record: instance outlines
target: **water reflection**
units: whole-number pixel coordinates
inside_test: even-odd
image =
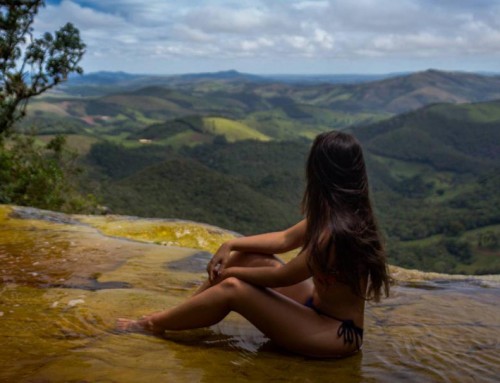
[[[230,234],[222,232],[182,228],[162,221],[134,220],[127,219],[86,217],[84,226],[59,215],[57,220],[37,220],[45,213],[11,216],[11,208],[0,206],[0,277],[0,336],[3,346],[0,350],[0,381],[30,382],[105,381],[128,382],[159,380],[180,382],[269,381],[315,382],[321,381],[362,382],[378,381],[405,382],[463,382],[471,381],[496,382],[500,372],[499,341],[500,317],[498,276],[477,278],[453,277],[395,269],[400,284],[394,288],[392,297],[377,305],[367,305],[365,349],[355,356],[340,360],[314,360],[290,354],[278,349],[264,336],[238,315],[232,314],[221,323],[208,329],[166,334],[165,339],[139,334],[117,334],[114,330],[115,318],[121,316],[136,317],[177,304],[191,294],[202,279],[207,253],[199,250],[203,241],[213,248]],[[125,232],[131,238],[162,243],[172,241],[195,244],[198,250],[180,247],[169,247],[105,236],[101,231]],[[160,233],[164,236],[153,237],[151,233]]]

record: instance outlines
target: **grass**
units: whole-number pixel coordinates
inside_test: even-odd
[[[150,118],[146,116],[141,112],[137,110],[133,110],[132,113],[135,121],[140,123],[144,125],[142,126],[145,126],[156,123],[161,122],[161,120],[153,118]]]
[[[137,109],[143,111],[148,111],[165,109],[169,108],[173,106],[177,108],[177,105],[171,103],[171,102],[152,96],[143,96],[135,95],[133,98],[129,95],[125,94],[123,95],[118,95],[108,96],[104,99],[106,103],[118,105],[128,108],[133,109]]]
[[[163,143],[166,145],[170,146],[175,149],[178,149],[184,146],[192,147],[200,144],[207,143],[211,142],[212,138],[208,135],[188,130],[176,134],[164,140],[159,141],[159,143]]]
[[[123,132],[117,135],[105,134],[100,134],[99,136],[106,140],[116,144],[120,144],[126,147],[132,148],[142,145],[137,141],[133,141],[127,140],[128,134],[127,132]]]
[[[28,116],[36,116],[37,113],[50,114],[55,115],[59,117],[66,117],[70,115],[68,113],[63,105],[64,104],[56,104],[43,101],[39,101],[37,102],[33,102],[28,105],[27,112]]]
[[[421,246],[421,247],[426,246],[432,246],[437,245],[438,242],[443,239],[443,235],[439,234],[440,235],[435,235],[424,238],[423,239],[413,240],[401,242],[404,246],[412,247],[416,247]]]
[[[428,164],[410,161],[406,161],[374,154],[371,157],[385,166],[391,176],[395,179],[401,182],[419,176],[425,184],[432,185],[428,195],[427,200],[434,202],[443,202],[472,189],[474,186],[464,182],[465,177],[449,171],[438,171]]]
[[[400,160],[397,159],[376,154],[372,154],[373,158],[387,166],[390,170],[390,175],[398,179],[402,179],[412,177],[417,175],[424,174],[429,172],[434,171],[432,167],[428,165],[420,163]]]
[[[467,110],[467,113],[470,120],[483,123],[498,122],[500,121],[500,108],[497,102],[496,104],[472,105],[466,105],[462,107]]]
[[[223,135],[230,142],[235,142],[235,141],[252,139],[262,141],[271,141],[270,137],[243,123],[225,118],[219,117],[205,117],[203,120],[203,126],[206,131],[214,135]]]
[[[477,249],[473,249],[474,257],[474,261],[469,265],[458,265],[456,268],[456,272],[462,274],[495,274],[500,273],[500,251],[489,251],[475,248]]]
[[[65,135],[67,145],[69,149],[73,150],[82,156],[86,155],[90,150],[91,146],[95,143],[99,141],[99,139],[91,136],[83,135]],[[54,135],[41,135],[37,138],[46,143],[47,143],[56,136]]]
[[[228,142],[233,142],[247,140],[254,140],[266,142],[271,140],[270,137],[256,130],[241,122],[227,118],[219,117],[203,117],[196,115],[167,121],[166,122],[152,125],[143,130],[137,130],[129,129],[129,141],[138,141],[139,138],[146,138],[150,139],[156,144],[168,145],[176,150],[184,146],[192,147],[201,144],[211,143],[216,136],[224,136]]]
[[[229,175],[255,192],[275,201],[298,205],[298,192],[289,192],[292,178],[296,184],[302,179],[294,171],[304,166],[287,157],[288,146],[265,167],[259,161],[274,155],[284,141],[297,140],[306,149],[310,142],[298,138],[312,139],[320,132],[336,129],[347,129],[354,132],[363,144],[367,155],[376,160],[373,176],[380,186],[375,195],[381,202],[389,238],[399,238],[403,242],[395,241],[402,257],[415,255],[415,265],[430,269],[439,262],[435,269],[472,273],[483,270],[494,270],[499,253],[476,246],[483,231],[494,230],[498,234],[498,227],[486,227],[449,237],[434,233],[455,233],[454,227],[476,227],[498,221],[494,182],[481,186],[478,176],[480,171],[492,168],[496,159],[497,126],[500,121],[500,102],[465,105],[450,105],[438,104],[382,122],[391,115],[382,104],[386,98],[404,106],[420,102],[415,95],[431,96],[426,89],[396,98],[397,94],[383,94],[362,91],[361,87],[310,87],[299,90],[280,84],[252,87],[207,81],[192,88],[182,86],[177,90],[157,87],[92,99],[67,100],[37,100],[34,104],[40,126],[44,115],[51,117],[44,125],[47,140],[59,131],[73,133],[68,138],[68,145],[85,154],[94,140],[106,139],[122,145],[136,156],[127,162],[125,156],[116,159],[116,168],[129,176],[143,168],[135,164],[151,165],[163,161],[163,146],[170,146],[177,157],[190,153],[201,164],[213,168],[213,185],[219,184],[219,175]],[[200,194],[208,194],[209,185],[188,198],[179,193],[175,196],[185,203],[181,212],[177,202],[171,202],[173,213],[191,213],[198,208],[208,219],[211,215],[223,218],[216,209],[208,209],[206,200],[197,205],[191,201]],[[460,253],[451,254],[442,240],[467,241],[474,256],[469,265],[456,266]],[[179,177],[185,177],[186,193],[194,187],[186,175],[171,164],[163,169],[176,173],[170,187],[175,190]],[[108,115],[108,120],[96,119],[93,126],[61,115],[62,111],[76,117]],[[206,169],[197,171],[186,165],[186,173],[195,177],[206,176]],[[259,205],[261,196],[239,190],[255,202],[252,209]],[[112,150],[104,147],[103,163],[112,162]],[[152,144],[143,144],[138,141],[150,129]],[[212,145],[215,135],[223,135],[230,144],[220,141]],[[151,203],[146,196],[139,193],[136,198],[143,204]],[[127,185],[121,197],[126,198],[125,190],[135,193],[135,185]],[[293,164],[277,169],[276,162]],[[229,214],[233,214],[229,207],[221,206]],[[154,160],[145,158],[154,154]],[[192,149],[179,150],[186,146]],[[258,97],[264,95],[273,99]]]
[[[500,105],[498,101],[494,101],[492,102],[477,103],[471,104],[455,105],[451,106],[444,104],[437,105],[431,108],[434,111],[452,120],[467,120],[476,123],[485,123],[500,122]]]
[[[390,116],[385,113],[347,113],[331,110],[310,105],[301,104],[300,109],[305,113],[310,114],[310,118],[295,119],[290,117],[280,108],[264,111],[257,111],[246,115],[243,122],[249,126],[275,139],[282,140],[294,139],[298,137],[304,137],[312,140],[319,133],[331,130],[339,130],[344,129],[352,125],[357,124],[380,121]]]
[[[319,133],[329,129],[324,126],[323,127],[319,124],[313,124],[295,120],[288,118],[284,112],[278,109],[272,109],[274,110],[251,113],[247,116],[244,121],[245,124],[267,136],[280,140],[293,139],[301,136],[303,137],[312,138]]]

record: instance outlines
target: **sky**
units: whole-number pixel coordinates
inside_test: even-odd
[[[479,72],[500,72],[500,0],[234,0],[194,0],[190,1],[146,0],[48,0],[37,16],[34,24],[36,33],[53,32],[67,22],[72,22],[80,31],[88,49],[81,63],[86,73],[98,71],[123,71],[131,73],[172,74],[222,71],[232,69],[247,73],[264,74],[366,74],[404,72],[434,69]]]

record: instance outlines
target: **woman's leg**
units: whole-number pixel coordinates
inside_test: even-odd
[[[348,349],[337,335],[340,322],[319,315],[312,310],[270,289],[260,288],[242,281],[235,278],[228,278],[220,283],[190,298],[180,305],[157,314],[152,315],[139,321],[132,321],[119,318],[118,327],[124,330],[144,330],[156,333],[161,333],[166,330],[183,330],[210,326],[219,322],[231,311],[238,312],[252,323],[271,339],[288,350],[311,356],[328,356],[341,355],[353,350]]]
[[[246,253],[234,251],[226,267],[260,267],[265,266],[278,267],[282,267],[284,263],[280,258],[274,255],[253,253]],[[304,303],[312,295],[314,287],[311,280],[306,280],[294,285],[285,287],[275,288],[274,290],[300,303]],[[212,285],[208,279],[198,288],[198,290],[193,294],[196,295],[204,291]]]

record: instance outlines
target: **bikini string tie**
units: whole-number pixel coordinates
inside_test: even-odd
[[[356,346],[359,350],[360,346],[360,340],[363,336],[363,330],[355,325],[352,320],[343,320],[337,331],[337,335],[344,338],[344,344],[352,344],[356,341]]]

